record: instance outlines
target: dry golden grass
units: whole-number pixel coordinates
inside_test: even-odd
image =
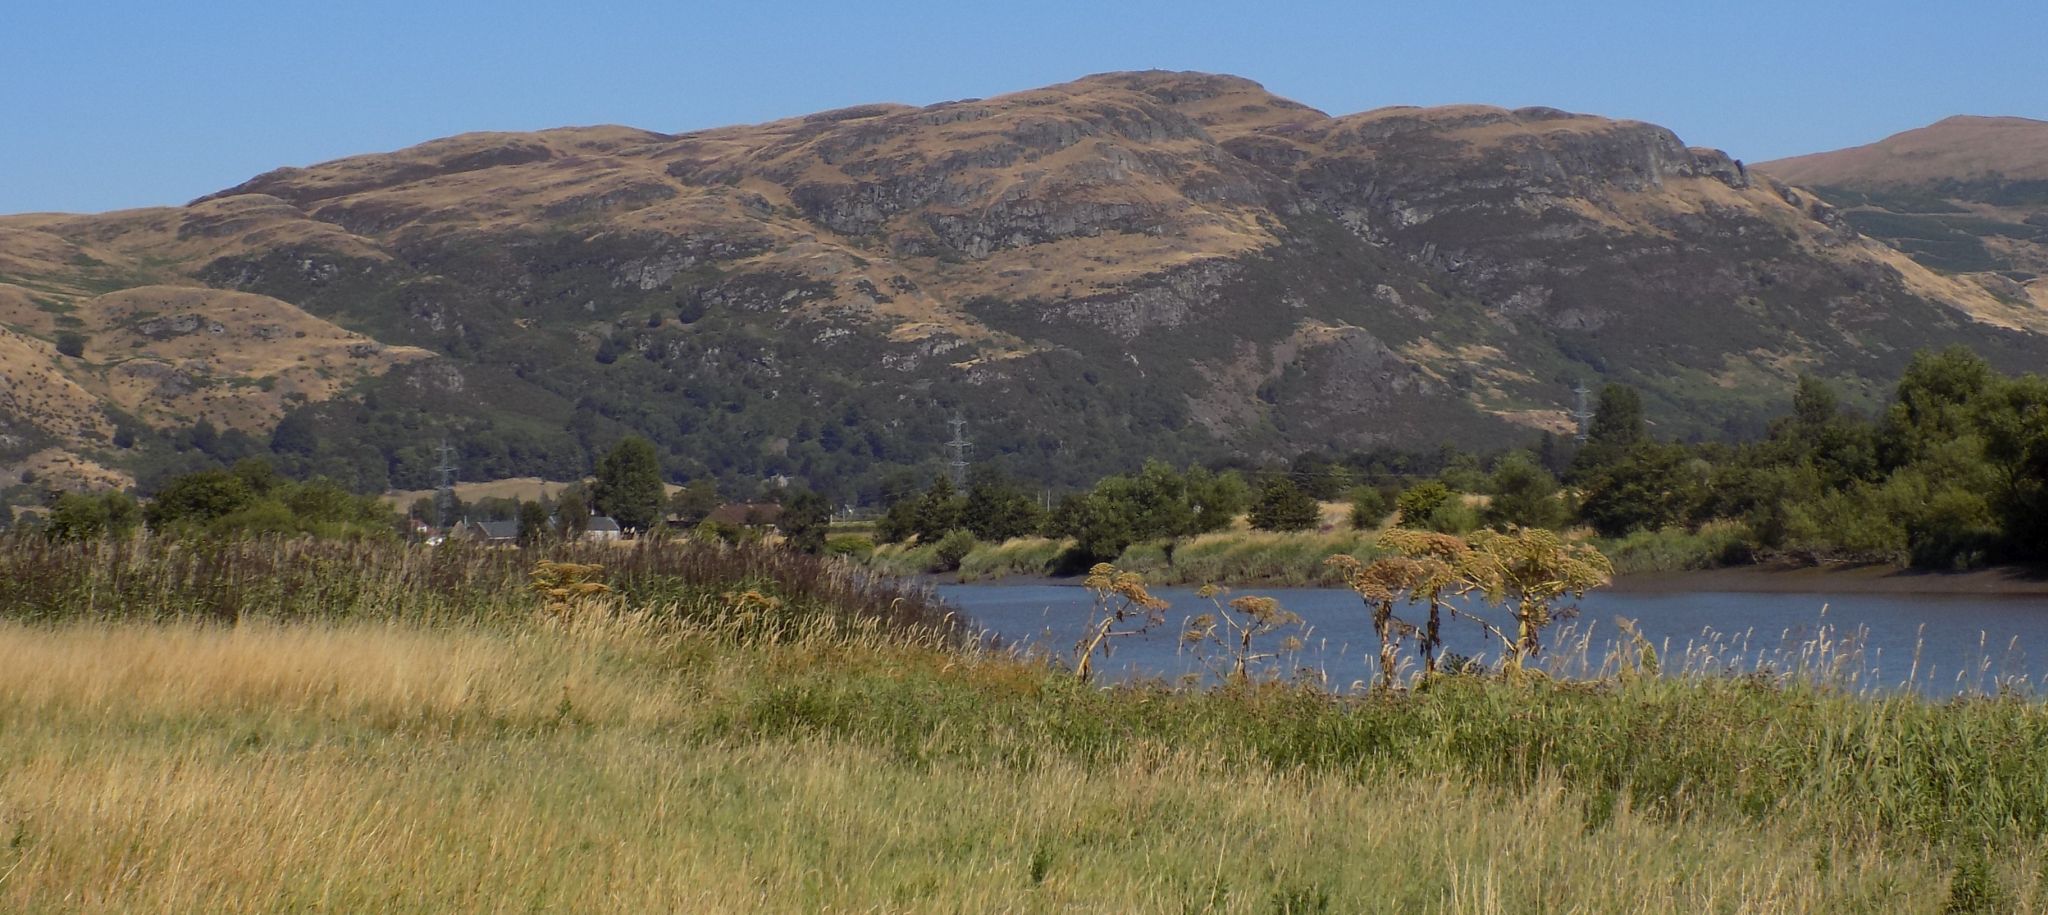
[[[1199,746],[1133,745],[1113,761],[1090,766],[1054,753],[1027,765],[998,765],[829,737],[758,737],[708,726],[754,693],[855,656],[880,665],[925,663],[905,655],[812,643],[741,649],[686,634],[664,641],[626,627],[498,632],[377,627],[0,627],[0,908],[24,912],[517,911],[868,912],[1644,912],[1940,911],[1947,876],[1917,853],[1826,845],[1788,830],[1642,816],[1623,803],[1595,828],[1582,796],[1552,780],[1512,794],[1437,777],[1361,779],[1224,764]],[[978,683],[1016,681],[1015,664],[960,658]],[[2023,875],[2043,862],[2034,852],[1999,863],[2000,873]],[[2039,911],[2041,898],[2008,899],[2016,911]]]

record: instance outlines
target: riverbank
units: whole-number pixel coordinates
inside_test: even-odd
[[[1998,567],[1958,572],[1934,572],[1901,568],[1886,564],[1824,565],[1763,564],[1668,572],[1643,572],[1618,576],[1610,587],[1613,591],[1643,593],[1707,592],[1736,593],[1810,593],[2048,597],[2048,569],[2033,567]]]

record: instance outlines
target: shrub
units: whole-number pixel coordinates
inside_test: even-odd
[[[1350,508],[1349,523],[1354,530],[1364,531],[1377,529],[1392,511],[1385,494],[1373,487],[1357,487],[1352,490],[1350,497]]]
[[[87,342],[87,338],[79,333],[66,331],[59,333],[56,338],[55,345],[57,350],[61,355],[73,358],[82,358]]]
[[[1400,525],[1419,528],[1439,508],[1451,500],[1453,494],[1443,483],[1436,481],[1427,481],[1413,486],[1399,494],[1396,500]]]
[[[978,544],[972,533],[962,530],[955,530],[940,538],[935,545],[932,572],[947,572],[959,570],[964,559]]]
[[[1320,520],[1320,504],[1288,477],[1277,476],[1270,479],[1262,486],[1250,512],[1250,523],[1255,529],[1269,531],[1298,531],[1314,528]]]

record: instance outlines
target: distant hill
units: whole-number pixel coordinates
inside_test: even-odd
[[[968,419],[974,458],[1053,485],[1082,482],[1156,455],[1180,461],[1395,445],[1502,444],[1567,430],[1571,386],[1617,379],[1644,389],[1651,418],[1671,436],[1754,429],[1785,404],[1797,372],[1821,372],[1869,401],[1917,347],[1967,343],[2006,367],[2048,362],[2048,311],[1977,280],[1932,269],[1859,232],[1856,215],[1655,125],[1536,108],[1400,107],[1332,117],[1230,75],[1111,73],[1017,94],[923,106],[873,105],[679,136],[617,126],[458,136],[403,150],[274,171],[186,206],[104,214],[0,216],[0,487],[30,471],[17,499],[66,475],[140,478],[253,452],[366,489],[430,487],[442,438],[459,446],[464,478],[581,476],[593,453],[630,431],[656,440],[673,479],[715,475],[737,491],[779,474],[866,499],[889,472],[935,469],[954,412]],[[81,356],[57,353],[65,333],[84,338]]]
[[[1861,232],[1883,240],[1937,271],[1967,275],[2003,299],[2042,310],[2048,304],[2048,193],[2048,122],[2023,118],[1957,116],[1860,147],[1763,163],[1758,169],[1793,184],[1809,187],[1845,212],[1844,217]]]

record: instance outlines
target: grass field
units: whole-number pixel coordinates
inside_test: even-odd
[[[1670,676],[1629,682],[1525,684],[1455,676],[1406,693],[1335,696],[1280,683],[1201,691],[1080,685],[1063,669],[968,647],[905,614],[903,595],[830,614],[815,579],[791,564],[634,559],[631,567],[744,577],[692,583],[705,598],[684,614],[635,599],[654,590],[627,577],[611,609],[548,614],[514,591],[480,588],[498,559],[472,557],[469,584],[498,604],[496,612],[276,618],[264,613],[52,613],[0,622],[0,910],[32,912],[513,911],[872,912],[1999,912],[2048,910],[2048,708],[2017,696],[1934,703],[1911,697],[1860,697],[1768,680]],[[358,568],[399,567],[370,556]]]

